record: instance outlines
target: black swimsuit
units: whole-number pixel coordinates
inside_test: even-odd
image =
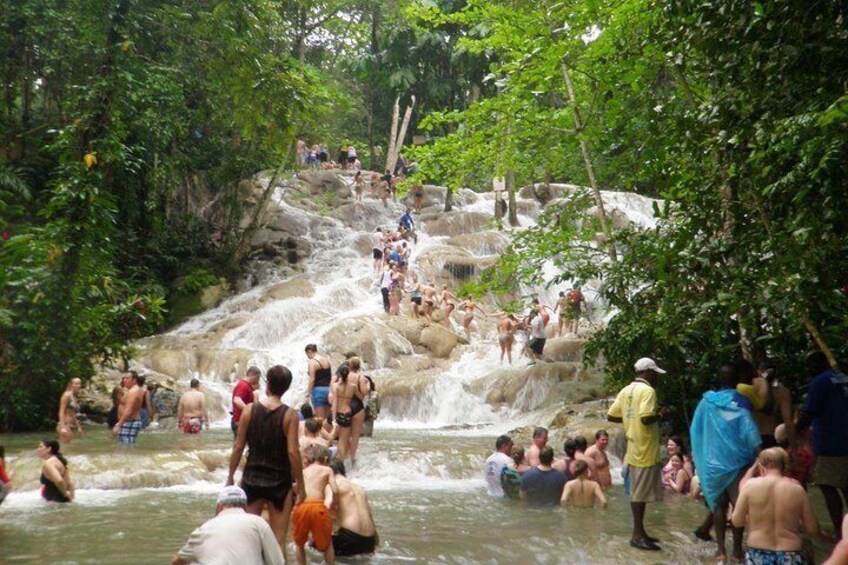
[[[42,473],[40,477],[40,482],[43,486],[41,490],[42,497],[48,501],[64,503],[72,502],[71,500],[62,493],[55,484]]]
[[[331,383],[332,376],[332,372],[330,366],[326,367],[320,367],[320,363],[318,368],[315,372],[314,387],[329,387]]]

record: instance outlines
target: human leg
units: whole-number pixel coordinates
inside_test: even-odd
[[[824,498],[826,507],[829,515],[834,526],[834,531],[838,538],[841,533],[841,527],[843,516],[843,502],[839,490],[835,487],[828,485],[818,485]]]
[[[286,544],[285,540],[291,514],[293,503],[293,492],[290,490],[286,497],[282,510],[277,509],[274,504],[267,504],[268,516],[268,522],[277,539],[285,558],[285,550]]]
[[[352,420],[352,425],[350,429],[350,450],[351,466],[355,465],[358,447],[364,424],[365,412],[361,411],[354,416]]]
[[[726,549],[726,543],[727,511],[729,502],[727,492],[724,492],[719,499],[718,504],[713,513],[713,525],[715,529],[715,536],[718,547],[717,546],[716,557],[721,560],[727,560]]]
[[[344,427],[340,426],[338,430],[338,449],[336,455],[336,459],[341,462],[344,462],[348,455],[350,447],[351,427]]]

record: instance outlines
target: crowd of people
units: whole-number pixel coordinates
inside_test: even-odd
[[[749,362],[722,365],[718,371],[720,389],[706,392],[697,407],[688,431],[692,447],[691,456],[679,435],[666,439],[667,459],[662,461],[659,422],[668,416],[668,408],[658,406],[656,389],[663,370],[650,358],[639,359],[634,365],[635,379],[620,391],[608,411],[607,420],[622,424],[627,444],[622,471],[625,492],[629,497],[633,523],[630,545],[639,550],[660,551],[659,540],[645,531],[646,504],[662,501],[664,491],[702,500],[706,507],[705,520],[692,532],[697,539],[712,542],[714,529],[717,561],[727,563],[726,533],[729,526],[733,537],[732,560],[750,565],[796,565],[812,563],[811,548],[804,536],[823,536],[806,493],[810,478],[822,492],[837,542],[828,564],[848,564],[848,540],[843,539],[848,526],[844,503],[848,495],[848,377],[831,368],[824,353],[815,350],[804,359],[810,381],[805,402],[796,413],[784,387],[778,382],[774,365],[764,362],[757,372]],[[603,506],[607,503],[603,492],[611,487],[606,430],[598,430],[591,448],[582,436],[565,441],[563,458],[555,458],[545,427],[534,429],[532,444],[525,449],[514,445],[509,435],[496,438],[495,451],[485,462],[484,474],[490,496],[520,499],[531,505]],[[791,417],[775,426],[776,415],[787,401]],[[747,547],[743,547],[743,530],[748,527]]]
[[[298,140],[296,146],[298,166],[305,169],[354,171],[355,175],[351,186],[355,202],[361,202],[366,191],[366,185],[370,185],[369,192],[371,198],[380,199],[386,208],[389,198],[397,202],[398,184],[417,168],[415,163],[406,159],[403,154],[399,154],[393,170],[386,169],[384,175],[373,171],[366,180],[356,147],[350,144],[344,143],[340,147],[337,159],[333,160],[326,144],[314,144],[309,148],[304,140]],[[424,195],[422,185],[414,185],[411,190],[413,208],[420,212]]]

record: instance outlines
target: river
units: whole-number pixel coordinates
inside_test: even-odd
[[[498,434],[523,426],[544,424],[580,399],[599,397],[600,376],[582,376],[572,359],[531,369],[518,360],[512,369],[500,366],[493,321],[476,320],[471,345],[458,344],[443,336],[427,349],[410,337],[423,331],[385,320],[371,270],[368,237],[375,225],[392,226],[403,209],[393,202],[387,210],[372,200],[360,208],[336,210],[335,218],[304,211],[277,195],[282,221],[299,225],[315,250],[298,281],[270,275],[253,288],[161,335],[139,342],[138,368],[182,381],[197,376],[213,402],[217,419],[212,431],[191,438],[164,428],[144,431],[135,450],[117,449],[106,428],[93,425],[65,451],[79,492],[73,505],[43,503],[36,488],[40,465],[33,451],[43,436],[33,434],[1,435],[15,490],[0,508],[0,563],[139,564],[168,562],[194,528],[213,515],[215,495],[225,481],[231,440],[226,415],[233,375],[254,363],[264,368],[279,362],[292,368],[296,380],[283,401],[295,403],[306,389],[304,344],[315,342],[337,362],[352,347],[362,354],[383,395],[383,410],[373,438],[362,440],[358,467],[349,476],[364,487],[370,498],[381,539],[377,554],[364,562],[480,564],[525,563],[711,563],[714,545],[694,541],[691,531],[704,515],[703,505],[670,494],[664,504],[650,504],[646,521],[650,531],[662,540],[662,554],[644,554],[629,547],[630,511],[621,486],[613,486],[606,510],[528,509],[486,496],[481,470]],[[422,227],[412,266],[432,281],[457,283],[445,269],[448,262],[483,265],[503,250],[506,238],[485,221],[493,206],[490,195],[481,197],[464,190],[455,196],[460,212]],[[604,196],[632,220],[650,223],[650,201],[641,197],[611,193]],[[519,198],[522,225],[531,225],[540,208],[533,199]],[[537,289],[549,304],[559,289]],[[435,352],[445,342],[450,346],[443,356]]]

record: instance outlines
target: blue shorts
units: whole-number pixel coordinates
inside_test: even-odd
[[[323,386],[313,387],[311,395],[311,403],[313,408],[329,408],[331,405],[328,398],[329,397],[330,387]]]

